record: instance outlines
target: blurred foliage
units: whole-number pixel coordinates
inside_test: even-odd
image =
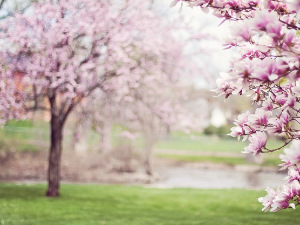
[[[248,141],[242,142],[228,136],[230,125],[218,127],[208,126],[204,131],[204,133],[195,132],[187,133],[180,131],[175,131],[168,135],[164,136],[155,144],[155,148],[163,150],[183,150],[202,151],[225,152],[233,152],[237,153],[243,151],[244,147],[248,145]],[[31,151],[48,150],[50,133],[49,135],[49,123],[42,121],[34,121],[28,120],[18,121],[10,120],[4,127],[0,129],[0,151],[16,151],[20,152],[25,151]],[[118,147],[128,145],[130,141],[120,135],[127,128],[120,126],[114,125],[112,131],[112,147]],[[99,151],[100,134],[91,129],[88,139],[89,150],[94,151]],[[69,151],[73,151],[72,144],[73,138],[72,127],[66,126],[64,132],[65,132],[64,145],[64,150]],[[129,144],[133,148],[139,150],[144,147],[144,141],[141,135],[134,140]],[[282,141],[274,139],[270,139],[267,144],[268,148],[273,149],[282,146]]]
[[[33,127],[33,121],[29,120],[10,120],[6,122],[5,126],[12,127]]]
[[[30,120],[18,120],[20,121],[13,120],[9,120],[0,130],[0,151],[11,152],[17,151],[20,152],[33,151],[37,151],[41,150],[43,145],[48,142],[49,138],[49,132],[47,128],[47,123],[43,121],[37,121],[37,122]]]
[[[232,125],[225,124],[227,125],[223,125],[219,127],[216,127],[212,125],[210,125],[204,129],[203,133],[206,135],[216,135],[222,138],[230,138],[230,136],[226,135],[230,133],[230,128],[231,130]]]

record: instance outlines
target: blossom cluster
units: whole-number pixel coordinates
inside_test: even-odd
[[[296,140],[291,144],[290,148],[284,150],[284,154],[280,155],[281,158],[284,163],[280,165],[281,169],[288,169],[288,174],[285,178],[285,184],[275,190],[271,188],[266,187],[267,195],[258,199],[262,203],[264,207],[262,210],[265,211],[270,210],[271,212],[275,212],[287,208],[295,208],[295,206],[300,204],[300,150],[299,152],[300,144],[300,140]]]
[[[30,8],[23,13],[17,13],[0,22],[0,29],[4,32],[0,32],[0,83],[0,124],[4,123],[6,119],[19,118],[28,110],[50,110],[44,101],[55,96],[59,101],[57,114],[62,115],[71,111],[81,100],[86,98],[96,89],[100,89],[110,94],[114,93],[117,102],[125,101],[130,102],[139,88],[145,97],[142,101],[151,102],[153,110],[164,120],[170,124],[172,108],[167,106],[168,97],[160,98],[159,102],[155,100],[153,96],[163,96],[165,91],[164,86],[173,85],[178,86],[179,75],[183,68],[187,68],[188,63],[186,58],[183,54],[183,44],[172,36],[173,23],[162,22],[155,12],[139,0],[133,0],[117,2],[92,0],[75,0],[55,1],[47,0],[42,3],[36,2],[31,4]],[[162,88],[157,87],[158,81]]]
[[[293,207],[299,203],[299,178],[298,158],[300,154],[300,131],[299,127],[300,121],[300,85],[299,81],[300,75],[300,37],[299,33],[300,27],[300,0],[287,1],[267,0],[260,1],[254,0],[176,0],[171,4],[186,3],[192,7],[201,7],[204,12],[212,11],[215,16],[223,18],[223,22],[231,21],[229,37],[225,41],[225,48],[236,48],[239,53],[238,58],[232,59],[231,68],[227,73],[221,74],[221,78],[217,80],[217,86],[216,93],[227,98],[232,95],[245,95],[250,96],[256,108],[254,113],[247,112],[240,115],[236,120],[230,134],[232,136],[249,140],[249,145],[244,149],[244,153],[250,153],[254,155],[280,150],[291,143],[291,148],[286,151],[282,159],[285,163],[284,168],[288,168],[289,172],[288,183],[276,191],[267,188],[268,195],[260,200],[264,206],[264,210],[277,211],[284,208]],[[284,143],[276,149],[269,149],[267,144],[268,138],[273,135],[284,137]],[[297,201],[294,203],[288,203],[293,200]]]

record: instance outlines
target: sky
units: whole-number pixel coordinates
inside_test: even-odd
[[[202,46],[209,50],[209,54],[205,53],[200,56],[197,62],[206,68],[210,77],[211,78],[209,82],[213,82],[213,85],[215,85],[215,80],[220,76],[220,72],[226,72],[229,70],[230,60],[234,54],[234,52],[232,49],[224,50],[223,41],[228,35],[229,25],[231,25],[227,21],[221,25],[218,25],[223,21],[210,13],[206,14],[198,7],[191,8],[185,5],[181,8],[179,3],[175,7],[166,9],[175,15],[182,15],[188,23],[197,30],[197,29],[202,33],[206,33],[211,35],[214,38],[210,40],[206,40],[201,43]],[[165,0],[165,5],[170,4],[171,0]],[[203,83],[204,86],[208,84]],[[211,83],[209,86],[211,87]]]

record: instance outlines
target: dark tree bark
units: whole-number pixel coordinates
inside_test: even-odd
[[[60,178],[60,166],[62,149],[63,133],[64,118],[63,115],[59,114],[59,111],[57,107],[56,97],[54,94],[54,97],[49,98],[51,106],[51,124],[50,128],[51,134],[51,143],[49,156],[48,175],[48,189],[46,193],[47,196],[50,197],[59,196]]]
[[[46,195],[50,197],[55,196],[59,196],[60,176],[60,166],[62,147],[62,142],[63,138],[62,134],[63,130],[63,125],[60,121],[59,116],[52,115],[51,120],[51,142],[49,158],[48,177],[48,189]]]
[[[48,188],[46,194],[46,196],[50,197],[59,196],[60,178],[60,166],[62,149],[63,135],[63,128],[66,121],[69,115],[76,106],[83,98],[83,96],[80,96],[71,100],[72,101],[66,100],[65,102],[61,102],[61,100],[57,95],[54,90],[48,92],[48,98],[50,103],[51,121],[50,132],[51,130],[51,142],[49,158],[48,175]]]

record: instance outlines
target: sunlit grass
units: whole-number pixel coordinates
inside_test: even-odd
[[[204,135],[198,137],[198,139],[192,139],[188,137],[182,137],[172,138],[160,141],[156,144],[156,148],[160,149],[181,150],[206,151],[225,152],[241,152],[248,144],[248,142],[237,141],[236,139],[230,138],[225,138],[227,139],[217,137],[209,136],[202,136]],[[282,146],[282,142],[274,139],[269,139],[267,147],[273,149]]]
[[[35,121],[33,122],[28,120],[22,121],[18,121],[10,120],[4,128],[0,129],[0,151],[15,151],[19,152],[34,151],[39,151],[42,149],[48,149],[50,139],[49,128],[49,123],[42,121]],[[166,150],[177,150],[215,152],[219,152],[240,153],[249,142],[242,142],[230,137],[222,138],[215,136],[209,136],[197,133],[186,134],[182,132],[174,132],[167,138],[162,138],[155,144],[155,149]],[[236,158],[213,156],[215,157],[205,156],[181,156],[168,154],[168,155],[161,154],[160,157],[177,159],[183,161],[192,161],[203,162],[207,161],[217,163],[221,162],[232,165],[247,163],[243,158]],[[137,138],[133,143],[126,142],[120,135],[125,128],[120,126],[114,125],[112,133],[112,143],[114,147],[119,146],[120,148],[128,143],[133,147],[139,149],[143,149],[143,141],[142,137]],[[89,150],[101,150],[99,149],[100,134],[91,129],[87,140],[89,143]],[[72,129],[65,127],[64,148],[66,151],[72,149],[73,137]],[[268,146],[271,150],[282,145],[282,142],[271,138],[268,142]],[[279,163],[274,158],[267,156],[264,165],[276,165]],[[274,153],[269,155],[278,157],[278,153]]]
[[[254,163],[249,162],[244,159],[246,158],[240,157],[230,157],[212,156],[208,156],[188,155],[184,155],[164,154],[156,154],[156,156],[161,158],[172,159],[180,161],[191,162],[204,162],[217,163],[221,163],[233,166],[235,165],[246,164],[253,165]],[[275,157],[265,157],[265,158],[261,164],[258,165],[265,166],[274,166],[274,167],[278,166],[281,162],[279,158]]]
[[[62,185],[61,197],[52,199],[44,197],[45,185],[21,185],[0,183],[0,225],[22,225],[92,225],[96,224],[115,225],[212,225],[220,224],[225,225],[251,225],[298,224],[299,209],[281,211],[277,213],[265,213],[261,212],[261,204],[257,202],[257,198],[265,195],[265,191],[254,191],[237,189],[223,190],[176,189],[157,189],[127,186],[77,185]]]
[[[49,143],[49,132],[48,127],[46,122],[41,121],[19,120],[21,121],[9,120],[5,125],[5,126],[0,129],[0,151],[15,151],[19,152],[34,151],[39,151],[41,143]]]

